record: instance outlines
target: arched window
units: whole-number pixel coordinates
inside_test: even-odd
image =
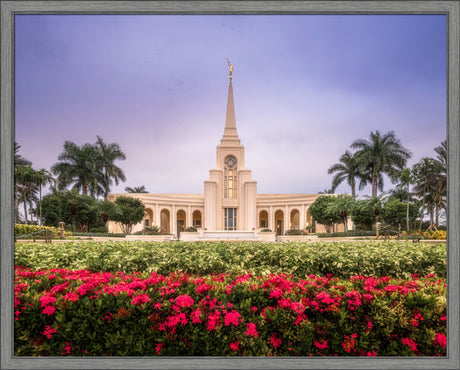
[[[234,199],[237,198],[237,159],[232,155],[228,155],[225,160],[224,177],[224,198]]]
[[[268,228],[268,215],[267,211],[264,210],[259,213],[259,227],[264,228]]]

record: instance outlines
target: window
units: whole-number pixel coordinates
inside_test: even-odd
[[[237,197],[237,162],[234,156],[230,155],[225,159],[224,180],[224,198],[233,199]]]
[[[145,227],[149,227],[150,226],[149,223],[149,219],[145,219],[144,223]]]
[[[224,222],[225,230],[236,230],[237,228],[237,208],[225,208]]]

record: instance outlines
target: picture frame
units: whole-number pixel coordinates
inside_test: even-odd
[[[460,345],[460,299],[459,295],[460,279],[459,265],[460,225],[460,119],[459,103],[460,99],[460,39],[460,3],[456,1],[246,1],[49,1],[7,1],[1,0],[1,134],[0,157],[1,161],[0,204],[1,306],[1,368],[8,369],[104,369],[108,368],[133,369],[153,368],[158,369],[172,368],[177,369],[223,369],[227,368],[258,369],[290,368],[294,369],[313,368],[333,368],[354,369],[361,368],[384,369],[392,368],[443,369],[455,369],[460,367],[459,349]],[[448,169],[448,238],[447,242],[448,262],[448,348],[446,358],[390,358],[386,357],[368,358],[284,358],[166,357],[153,358],[135,357],[69,358],[47,357],[15,357],[13,346],[13,307],[12,302],[14,262],[13,207],[13,171],[12,164],[14,140],[14,22],[15,14],[445,14],[447,18],[448,63],[447,74],[447,135],[449,164]]]

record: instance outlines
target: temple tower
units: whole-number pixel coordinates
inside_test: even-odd
[[[204,181],[204,227],[208,230],[225,230],[229,231],[240,230],[251,230],[256,227],[256,204],[257,182],[251,179],[251,171],[245,169],[244,147],[240,142],[237,131],[235,115],[232,80],[233,66],[229,63],[229,84],[225,125],[224,131],[221,141],[216,150],[216,169],[210,170],[209,180]]]

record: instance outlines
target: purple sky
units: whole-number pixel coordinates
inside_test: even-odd
[[[80,144],[96,141],[96,135],[102,136],[106,142],[118,142],[128,158],[117,163],[127,174],[127,182],[113,187],[112,192],[124,192],[124,187],[144,185],[150,193],[201,193],[210,169],[215,168],[215,151],[224,130],[228,85],[227,56],[234,66],[233,80],[237,128],[242,143],[246,149],[246,167],[258,183],[258,193],[316,193],[330,187],[332,176],[326,173],[356,138],[368,139],[370,131],[395,131],[404,146],[413,153],[410,165],[427,156],[435,156],[433,148],[446,139],[446,17],[442,15],[326,15],[262,16],[225,15],[220,16],[96,15],[15,15],[16,140],[21,146],[20,154],[32,161],[34,168],[50,168],[56,161],[66,139]],[[350,192],[349,187],[343,183],[335,192]],[[369,187],[358,194],[370,194]],[[386,180],[385,191],[393,186]]]

